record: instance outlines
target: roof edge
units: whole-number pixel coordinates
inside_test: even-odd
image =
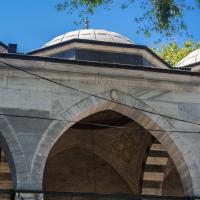
[[[200,76],[200,72],[195,72],[177,69],[172,69],[154,68],[150,68],[138,65],[126,65],[120,64],[102,63],[98,62],[84,61],[70,60],[58,58],[47,57],[35,56],[23,54],[9,53],[0,53],[0,58],[15,59],[20,59],[36,61],[41,61],[58,63],[69,64],[79,65],[95,67],[115,68],[121,69],[134,70],[149,71],[154,72],[158,72],[172,74],[183,75],[196,76]]]
[[[0,46],[1,46],[6,49],[8,49],[8,46],[2,42],[0,40]]]

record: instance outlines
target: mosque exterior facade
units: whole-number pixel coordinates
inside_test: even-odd
[[[14,189],[16,200],[29,199],[58,199],[47,195],[43,195],[43,191],[70,192],[78,194],[83,193],[114,194],[119,193],[137,195],[173,196],[186,197],[200,196],[200,75],[198,71],[198,61],[188,63],[187,58],[179,63],[179,69],[172,68],[148,48],[142,45],[137,45],[120,34],[102,30],[87,29],[70,32],[55,38],[39,49],[23,54],[16,53],[14,46],[8,46],[0,42],[0,142],[1,152],[0,175],[0,189]],[[4,195],[3,199],[10,199],[10,195]],[[66,196],[59,199],[71,199]],[[83,199],[83,197],[76,197],[76,199]],[[196,51],[194,55],[200,55]]]

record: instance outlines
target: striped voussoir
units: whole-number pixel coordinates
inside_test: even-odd
[[[157,140],[154,140],[152,144],[149,151],[144,168],[144,171],[142,185],[142,194],[145,195],[162,195],[162,188],[161,188],[163,180],[164,180],[164,170],[168,162],[169,156],[167,152]]]
[[[0,149],[0,189],[11,189],[13,188],[12,183],[11,171],[5,156],[4,152]],[[10,194],[0,194],[0,199],[3,200],[10,200]]]

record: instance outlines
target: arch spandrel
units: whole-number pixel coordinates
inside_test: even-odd
[[[173,124],[162,116],[144,112],[141,110],[153,111],[148,105],[140,101],[134,97],[130,95],[120,91],[114,90],[97,95],[99,96],[119,102],[119,104],[102,99],[94,97],[89,97],[84,99],[77,103],[69,109],[62,113],[62,118],[74,122],[53,121],[52,123],[44,134],[35,152],[31,168],[31,180],[33,183],[37,183],[37,189],[42,189],[42,180],[44,168],[47,159],[50,151],[53,146],[61,135],[68,129],[77,121],[79,121],[84,118],[95,113],[106,110],[110,110],[115,111],[124,115],[130,118],[142,126],[146,129],[157,129],[162,131],[149,131],[156,139],[162,143],[163,147],[167,150],[175,165],[180,175],[183,186],[185,191],[185,195],[197,195],[200,190],[200,185],[199,180],[196,180],[196,176],[191,171],[199,169],[197,164],[195,160],[191,158],[190,159],[182,153],[182,146],[178,146],[179,144],[173,136],[174,134],[165,132],[173,129]],[[190,146],[187,145],[184,147],[185,151],[191,151]],[[139,108],[138,110],[122,105],[124,104]]]

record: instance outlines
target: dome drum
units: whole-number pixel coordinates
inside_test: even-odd
[[[130,65],[142,66],[149,67],[155,67],[155,65],[147,60],[141,55],[136,55],[138,54],[133,55],[129,54],[112,52],[100,51],[85,49],[70,49],[70,50],[51,55],[53,57],[69,59],[73,60],[86,61],[94,62],[107,63],[117,64]]]
[[[56,37],[46,44],[40,49],[27,53],[31,55],[50,57],[79,61],[84,61],[102,63],[115,64],[126,65],[147,67],[154,68],[167,68],[170,66],[162,60],[158,56],[145,46],[140,45],[136,45],[129,39],[117,33],[105,30],[89,29],[73,31]]]

